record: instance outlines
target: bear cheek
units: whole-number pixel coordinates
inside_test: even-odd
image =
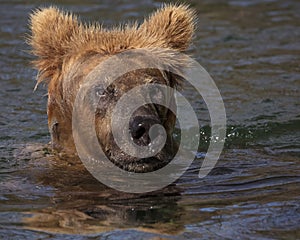
[[[95,117],[95,128],[99,144],[100,144],[104,152],[110,149],[111,149],[111,131],[110,116],[106,116],[110,114],[106,114],[105,116],[97,115]]]

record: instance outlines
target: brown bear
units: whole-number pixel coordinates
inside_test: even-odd
[[[54,149],[71,154],[76,154],[72,130],[72,119],[73,105],[78,91],[89,73],[98,65],[106,59],[111,56],[134,49],[165,49],[164,54],[166,64],[181,66],[180,59],[172,59],[172,54],[168,54],[168,50],[183,52],[189,46],[195,29],[195,12],[184,5],[165,5],[140,24],[129,24],[110,30],[104,28],[98,24],[83,24],[72,14],[64,12],[55,7],[50,7],[37,10],[31,15],[30,27],[32,32],[28,42],[32,48],[32,53],[38,58],[33,62],[38,71],[38,83],[45,81],[48,86],[48,125],[51,136],[51,142]],[[138,145],[145,146],[149,144],[149,130],[152,124],[162,124],[167,131],[167,138],[165,146],[155,157],[139,159],[123,152],[115,143],[110,125],[112,109],[123,94],[139,84],[158,83],[174,88],[180,83],[180,76],[169,72],[164,72],[158,69],[150,69],[144,68],[124,74],[103,91],[103,97],[95,113],[95,126],[99,143],[107,157],[116,165],[128,171],[141,172],[152,171],[161,167],[170,161],[176,150],[172,135],[176,120],[175,113],[162,106],[154,104],[149,104],[138,109],[132,118],[129,130],[134,141]],[[132,60],[132,64],[140,64],[144,59],[138,58]]]

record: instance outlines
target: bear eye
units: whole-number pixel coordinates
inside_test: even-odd
[[[96,86],[94,89],[94,90],[96,97],[100,98],[105,97],[109,95],[110,96],[116,96],[117,92],[117,90],[116,90],[114,85],[113,84],[109,85],[106,89],[104,86]]]
[[[102,86],[98,86],[94,88],[95,92],[95,95],[98,97],[104,97],[106,94],[105,88]]]

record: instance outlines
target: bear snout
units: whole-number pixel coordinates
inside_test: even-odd
[[[129,126],[129,130],[133,140],[136,144],[143,146],[148,146],[151,142],[151,138],[153,139],[157,138],[159,134],[158,132],[154,132],[153,134],[150,134],[150,128],[157,124],[161,124],[160,120],[157,117],[149,115],[147,116],[136,116],[130,121]]]

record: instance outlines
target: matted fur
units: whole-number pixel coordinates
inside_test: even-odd
[[[130,49],[139,49],[143,48],[148,49],[163,48],[167,50],[162,53],[160,52],[156,53],[164,59],[169,59],[171,65],[181,64],[175,62],[173,56],[168,53],[167,49],[182,51],[186,49],[190,43],[195,29],[195,16],[194,11],[190,9],[185,5],[173,5],[165,5],[154,13],[139,26],[136,24],[128,25],[110,30],[104,29],[97,23],[87,25],[82,23],[72,14],[64,12],[55,7],[44,8],[37,10],[31,15],[30,26],[32,34],[28,41],[32,48],[32,53],[39,58],[33,62],[35,66],[39,71],[38,83],[44,80],[50,81],[58,79],[61,75],[62,70],[65,58],[83,55],[92,52],[108,55],[118,53]]]

